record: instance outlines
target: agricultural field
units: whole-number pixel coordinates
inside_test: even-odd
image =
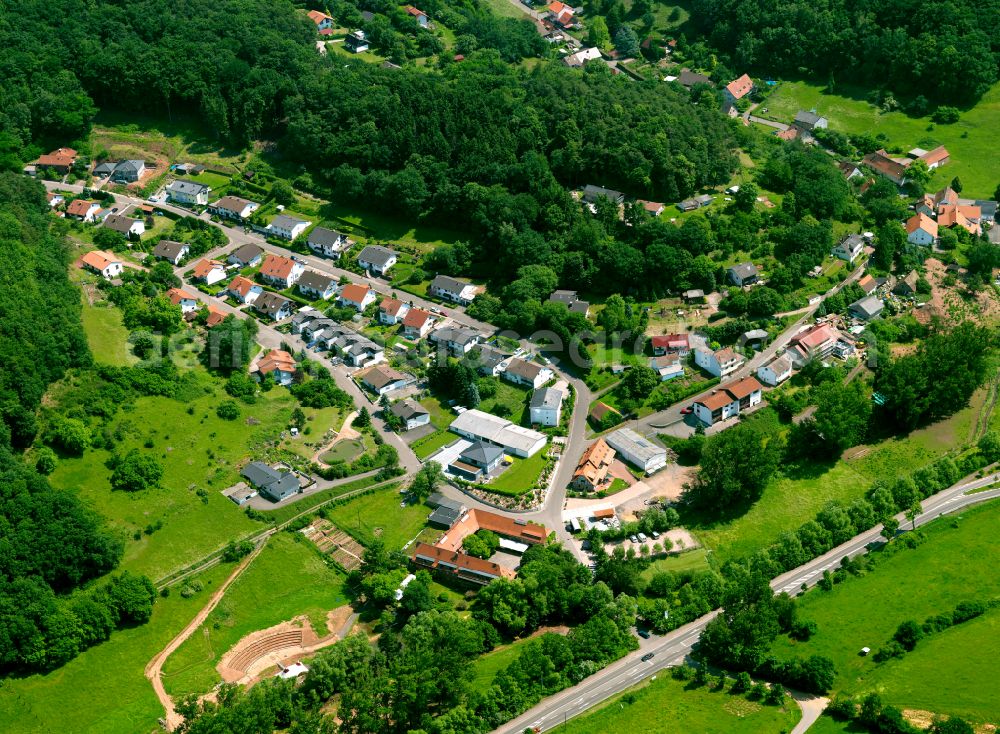
[[[163,675],[164,685],[172,696],[208,692],[220,679],[215,667],[227,651],[247,634],[276,625],[300,615],[307,616],[315,632],[321,637],[327,634],[326,613],[348,602],[342,590],[345,576],[327,563],[311,544],[298,533],[281,532],[269,539],[264,549],[227,591],[224,597],[203,623],[165,663]]]
[[[914,549],[901,548],[862,577],[850,577],[830,591],[813,590],[800,599],[799,615],[816,623],[819,631],[806,643],[779,638],[772,651],[778,656],[821,654],[832,658],[839,672],[834,690],[856,695],[877,689],[885,701],[901,708],[914,708],[986,721],[1000,719],[1000,709],[995,667],[995,644],[1000,621],[996,608],[977,619],[934,634],[917,643],[916,649],[900,658],[877,664],[872,656],[862,657],[857,654],[862,645],[875,651],[889,641],[901,621],[913,620],[921,624],[926,618],[953,610],[961,601],[988,601],[1000,595],[1000,580],[995,573],[995,529],[1000,518],[1000,505],[995,501],[934,522],[923,530],[927,540]]]
[[[109,640],[87,650],[59,669],[48,674],[6,678],[0,690],[0,720],[5,731],[23,734],[45,734],[56,731],[73,732],[151,732],[158,729],[157,719],[163,715],[163,709],[143,671],[146,665],[195,615],[208,601],[211,594],[233,570],[233,564],[221,564],[195,577],[203,585],[203,590],[186,599],[176,592],[156,600],[151,620],[142,626],[116,631]]]
[[[424,526],[431,509],[423,504],[400,506],[402,498],[395,484],[327,509],[326,516],[330,521],[365,545],[370,544],[375,537],[380,537],[389,550],[399,549],[417,535]]]
[[[214,409],[227,397],[217,381],[198,369],[195,389],[181,399],[158,397],[139,397],[132,406],[125,406],[112,421],[111,433],[122,436],[115,449],[123,454],[132,449],[153,452],[165,468],[161,487],[131,493],[111,491],[106,463],[112,454],[105,449],[90,448],[80,457],[64,457],[50,479],[55,487],[76,491],[128,539],[122,567],[157,579],[224,546],[228,541],[248,534],[260,528],[220,492],[238,480],[238,466],[248,459],[260,457],[257,448],[285,428],[296,402],[288,392],[279,388],[263,394],[253,406],[240,405],[241,417],[233,422],[219,418]],[[163,526],[149,534],[143,532],[159,523]]]
[[[769,706],[728,692],[712,691],[704,687],[697,688],[683,682],[674,680],[667,675],[661,675],[651,682],[634,688],[605,702],[601,707],[571,720],[558,730],[570,734],[603,734],[610,731],[628,731],[652,734],[671,732],[697,732],[701,734],[758,734],[762,732],[789,732],[801,717],[798,707],[786,696],[784,706]]]
[[[935,190],[945,186],[957,175],[964,185],[963,195],[990,199],[998,183],[997,172],[1000,168],[1000,155],[991,132],[1000,129],[1000,84],[995,85],[975,106],[962,112],[959,122],[948,125],[937,125],[928,117],[912,118],[901,112],[885,113],[867,101],[868,91],[839,85],[836,94],[826,94],[822,86],[805,82],[782,82],[761,106],[769,110],[763,116],[788,123],[798,110],[814,110],[829,119],[830,129],[848,133],[884,133],[889,139],[889,144],[905,151],[917,146],[928,149],[941,145],[946,146],[951,156],[951,162],[935,171],[927,190]]]

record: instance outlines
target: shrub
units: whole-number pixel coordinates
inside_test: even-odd
[[[147,454],[141,454],[134,450],[122,458],[116,461],[110,480],[111,485],[114,490],[131,492],[158,486],[163,474],[163,467],[155,457]]]
[[[236,402],[232,400],[225,400],[217,406],[216,412],[218,417],[225,420],[235,420],[239,418],[240,414],[240,409]]]

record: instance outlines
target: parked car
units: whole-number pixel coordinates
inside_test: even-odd
[[[636,535],[631,535],[630,537],[629,535],[629,540],[633,543],[638,543],[638,539]]]
[[[640,542],[645,542],[649,539],[648,538],[644,533],[640,532],[639,534],[638,532],[638,538]]]
[[[650,638],[650,634],[648,630],[642,629],[638,629],[637,632],[639,636],[645,639],[649,639]]]
[[[642,656],[641,661],[646,662],[650,660],[654,657],[654,653],[650,652]]]
[[[651,531],[651,535],[654,540],[660,539],[659,538],[661,534],[657,531],[653,530],[655,531]]]
[[[680,411],[682,415],[688,415],[692,413],[693,411],[693,407],[691,406],[687,406],[683,408]]]

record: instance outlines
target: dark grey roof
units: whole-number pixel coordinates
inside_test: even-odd
[[[550,387],[537,389],[533,393],[530,402],[530,408],[542,408],[553,409],[559,406],[563,398],[563,392]]]
[[[128,234],[132,225],[140,220],[135,219],[119,214],[109,214],[104,221],[104,227],[117,231],[123,234]]]
[[[511,356],[511,355],[501,352],[489,346],[484,346],[479,350],[478,365],[491,371],[499,364]]]
[[[109,174],[113,172],[116,166],[116,162],[110,161],[106,161],[95,166],[93,173],[96,175]]]
[[[708,84],[714,86],[714,85],[710,78],[701,74],[693,72],[687,69],[683,69],[678,77],[678,82],[684,86],[689,88],[697,84]]]
[[[367,262],[380,268],[384,268],[391,258],[395,257],[397,253],[387,248],[376,245],[365,246],[358,256],[358,260]]]
[[[860,245],[864,246],[865,240],[860,234],[854,233],[845,237],[840,244],[845,246],[849,249],[853,250]]]
[[[415,401],[411,399],[406,399],[395,403],[390,406],[390,412],[404,420],[408,420],[411,418],[422,415],[427,415],[428,411]]]
[[[459,327],[443,327],[431,333],[431,341],[441,341],[452,342],[460,345],[464,345],[476,339],[480,336],[478,332],[470,329]]]
[[[336,281],[332,278],[312,270],[305,270],[297,282],[298,287],[319,292],[324,292]]]
[[[980,206],[982,218],[993,220],[996,216],[998,206],[998,202],[990,200],[976,200],[973,205]]]
[[[282,214],[279,214],[274,217],[269,226],[272,227],[278,227],[290,230],[300,224],[309,224],[308,221]]]
[[[269,496],[274,500],[279,501],[298,492],[300,488],[298,478],[289,471],[280,475],[280,478],[269,484],[260,488],[261,492]]]
[[[813,126],[823,118],[819,115],[812,111],[799,110],[795,116],[795,122],[804,124],[809,126]]]
[[[232,252],[229,257],[236,260],[240,263],[247,264],[264,254],[264,250],[260,247],[252,243],[248,243],[241,246]]]
[[[570,312],[577,313],[586,314],[590,307],[590,303],[585,301],[577,300],[569,305],[568,309]]]
[[[241,473],[242,476],[247,479],[250,484],[258,488],[266,486],[279,480],[281,476],[280,473],[263,462],[256,461],[250,463],[245,466]]]
[[[568,306],[578,300],[576,291],[568,290],[557,290],[549,296],[548,301],[553,302],[563,303]]]
[[[464,505],[458,501],[450,499],[437,492],[433,492],[427,499],[425,503],[434,508],[442,507],[455,510],[460,511],[465,509]]]
[[[451,508],[443,507],[438,507],[428,516],[428,524],[435,525],[442,527],[450,527],[458,520],[462,513]]]
[[[501,447],[480,441],[476,441],[461,453],[459,459],[466,462],[479,466],[488,466],[503,456],[504,451]]]
[[[471,284],[465,281],[459,280],[446,275],[437,275],[431,282],[431,287],[440,289],[460,294],[463,289]]]
[[[322,227],[316,227],[308,234],[307,243],[321,246],[335,246],[344,236],[342,233]]]
[[[154,247],[152,254],[156,257],[165,258],[174,261],[184,250],[184,248],[190,248],[187,244],[169,240],[163,239]]]
[[[625,197],[624,193],[614,190],[598,186],[587,184],[583,190],[583,199],[588,202],[592,203],[602,196],[615,203],[622,203]]]
[[[883,305],[880,299],[876,296],[870,295],[855,302],[850,305],[849,311],[863,315],[866,318],[870,318],[876,315],[882,311]]]
[[[289,299],[276,293],[268,292],[263,292],[256,300],[252,306],[257,310],[273,318],[286,304],[291,305],[293,302]]]
[[[207,193],[211,188],[205,184],[181,180],[176,180],[167,186],[167,190],[194,195],[201,193]]]
[[[132,171],[137,173],[145,167],[145,162],[141,160],[122,160],[115,167],[115,172],[122,171]]]
[[[759,274],[756,266],[751,263],[743,263],[729,267],[729,271],[734,274],[742,280]]]

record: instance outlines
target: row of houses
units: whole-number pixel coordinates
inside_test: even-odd
[[[301,335],[311,348],[329,350],[343,359],[345,363],[358,368],[370,367],[385,360],[384,348],[363,334],[341,323],[325,317],[321,312],[314,310],[305,310],[297,312],[291,323],[293,333]]]

